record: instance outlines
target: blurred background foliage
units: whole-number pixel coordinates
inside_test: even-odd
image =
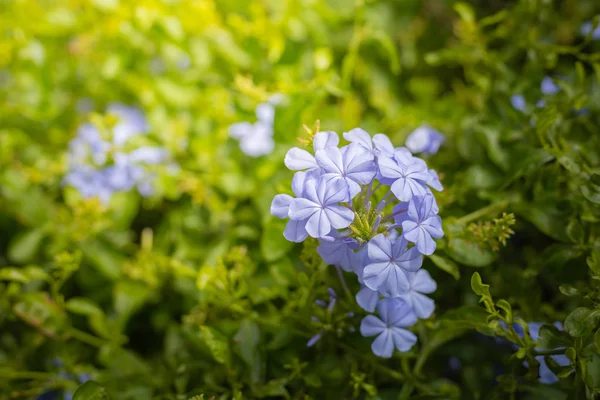
[[[87,376],[97,383],[86,383],[74,398],[155,399],[245,398],[494,399],[594,399],[600,391],[600,154],[599,115],[600,42],[581,34],[580,27],[600,13],[600,3],[592,0],[451,1],[319,0],[0,0],[0,399],[67,398]],[[420,343],[409,352],[384,361],[371,354],[368,340],[346,328],[359,325],[361,312],[352,299],[341,299],[332,314],[314,306],[314,299],[326,299],[328,286],[343,293],[334,271],[320,261],[312,241],[296,246],[282,238],[284,222],[269,216],[271,197],[289,186],[292,174],[282,166],[285,153],[318,119],[322,130],[346,131],[359,126],[372,133],[386,132],[398,146],[413,129],[426,122],[446,134],[446,144],[427,162],[438,171],[445,189],[438,197],[446,235],[425,265],[438,283],[435,316],[416,325]],[[79,125],[113,101],[135,106],[145,113],[152,131],[146,139],[168,150],[179,168],[176,173],[160,167],[154,195],[145,199],[134,191],[115,194],[108,205],[82,196],[61,182],[67,167],[66,151]],[[559,338],[573,365],[556,373],[562,380],[552,385],[538,384],[533,345],[518,352],[487,337],[500,336],[499,319],[511,322],[518,317],[525,321],[564,322],[568,335]],[[256,160],[244,155],[226,131],[231,124],[252,119],[255,106],[277,92],[286,97],[275,113],[275,151]],[[561,92],[549,96],[539,92],[543,76],[556,77]],[[515,110],[509,98],[520,93],[531,106],[543,97],[546,106]],[[326,332],[314,348],[305,347],[309,338],[320,331]],[[311,322],[311,315],[327,322],[321,326]]]

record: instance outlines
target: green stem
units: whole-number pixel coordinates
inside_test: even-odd
[[[70,333],[71,337],[72,337],[83,342],[95,347],[100,347],[106,344],[107,342],[83,331],[79,330],[75,328],[71,328]]]
[[[507,207],[509,202],[506,200],[500,202],[491,204],[487,206],[473,212],[462,217],[457,219],[456,222],[460,224],[466,224],[470,222],[478,219],[486,215],[499,212],[501,210]]]
[[[534,351],[534,355],[538,356],[557,355],[561,355],[565,353],[565,352],[564,348],[563,350],[553,349],[555,350],[542,350],[538,351],[536,350]]]
[[[411,383],[407,383],[405,384],[404,384],[400,393],[398,397],[399,400],[405,400],[409,399],[414,387]]]

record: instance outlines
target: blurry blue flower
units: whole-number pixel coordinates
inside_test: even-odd
[[[432,255],[436,248],[436,244],[433,238],[439,238],[443,237],[443,231],[441,227],[442,222],[440,217],[435,214],[432,209],[434,202],[434,197],[430,194],[423,196],[416,196],[412,198],[408,206],[408,220],[402,221],[403,236],[408,240],[414,243],[420,252],[425,255]]]
[[[140,110],[117,103],[108,105],[108,113],[118,116],[119,120],[112,130],[112,137],[105,139],[94,125],[87,123],[83,124],[78,128],[76,137],[70,142],[68,157],[69,170],[64,179],[65,184],[75,187],[85,198],[98,197],[102,202],[107,203],[114,192],[127,191],[137,186],[140,193],[144,196],[150,195],[153,190],[153,183],[154,176],[146,171],[145,166],[159,164],[166,160],[168,155],[166,150],[153,147],[144,147],[138,148],[128,153],[123,153],[123,145],[131,136],[146,133],[148,129],[145,118]],[[112,163],[109,163],[109,156],[112,156]]]
[[[362,146],[355,144],[351,144],[340,149],[334,146],[329,146],[321,150],[316,151],[316,160],[323,172],[323,177],[335,181],[343,181],[348,188],[350,194],[350,198],[354,198],[361,190],[360,184],[367,184],[371,182],[375,176],[376,170],[372,155]]]
[[[453,356],[449,358],[448,363],[449,366],[452,371],[460,371],[462,367],[461,359],[455,356]]]
[[[306,221],[306,230],[311,237],[320,238],[327,236],[330,232],[332,227],[336,229],[342,229],[348,227],[352,222],[354,218],[354,213],[346,207],[337,204],[341,202],[348,201],[348,191],[347,186],[343,180],[329,181],[321,177],[318,181],[310,180],[306,182],[305,193],[303,198],[297,198],[292,201],[289,208],[289,215],[292,220],[299,220]]]
[[[526,107],[527,105],[524,96],[519,94],[520,95],[515,95],[511,96],[510,101],[513,108],[519,111],[524,112],[525,112]]]
[[[373,315],[366,316],[361,323],[360,330],[362,335],[366,337],[378,335],[372,345],[372,350],[375,355],[386,358],[391,357],[395,348],[402,352],[408,351],[417,342],[417,337],[411,332],[405,329],[415,324],[418,319],[407,303],[400,299],[395,299],[387,298],[380,301],[378,307],[379,318]]]
[[[257,105],[255,112],[257,119],[256,123],[243,122],[232,124],[229,128],[229,136],[240,141],[240,148],[243,153],[252,157],[258,157],[269,154],[273,151],[275,144],[273,137],[274,133],[274,125],[275,111],[274,102],[265,102]]]
[[[402,298],[408,303],[419,318],[429,318],[435,309],[435,304],[433,300],[423,294],[433,293],[437,288],[436,282],[431,277],[429,273],[423,269],[421,269],[415,272],[408,272],[406,273],[409,283],[409,289],[407,293],[400,296]]]
[[[143,113],[139,109],[119,103],[112,103],[107,106],[107,113],[112,114],[118,117],[119,121],[113,128],[113,144],[117,146],[121,146],[132,136],[149,132],[146,119]]]
[[[541,83],[541,91],[543,94],[550,95],[554,94],[560,91],[562,89],[558,85],[554,83],[553,79],[547,76],[545,77],[544,77]]]
[[[580,33],[585,36],[589,35],[591,31],[591,38],[595,40],[600,40],[600,26],[599,26],[594,29],[593,28],[593,23],[590,21],[583,23],[580,29]]]
[[[307,343],[307,347],[311,347],[319,341],[322,337],[324,333],[325,332],[321,332],[310,338],[310,339]]]
[[[365,266],[363,273],[363,279],[366,286],[373,290],[379,290],[393,297],[397,297],[407,292],[410,286],[408,281],[407,272],[413,272],[418,270],[422,264],[422,255],[418,252],[416,247],[407,249],[408,242],[402,237],[401,237],[392,242],[381,233],[369,241],[367,249],[368,249],[369,264]]]
[[[445,137],[438,131],[427,125],[422,125],[409,134],[405,142],[405,146],[413,153],[434,154],[438,152],[439,148],[445,140]]]
[[[408,158],[403,152],[396,151],[393,158],[383,156],[378,158],[378,164],[380,172],[384,178],[388,178],[391,185],[391,190],[396,197],[402,201],[408,201],[415,195],[423,195],[427,194],[428,190],[426,185],[431,179],[426,166],[421,163]]]

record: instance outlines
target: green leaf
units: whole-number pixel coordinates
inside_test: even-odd
[[[584,307],[577,308],[566,318],[564,326],[566,331],[573,337],[583,337],[590,333],[597,325],[600,320],[600,311],[594,311]]]
[[[65,305],[65,308],[69,311],[76,314],[88,316],[97,315],[102,315],[103,313],[102,309],[92,301],[86,298],[79,297],[75,297],[68,300]]]
[[[457,280],[460,278],[460,272],[457,264],[451,260],[437,255],[430,255],[429,257],[436,266],[451,275]]]
[[[108,393],[106,389],[94,381],[87,381],[81,386],[76,390],[73,396],[73,400],[112,400]]]
[[[487,327],[486,320],[488,314],[482,307],[474,306],[464,306],[458,309],[450,311],[443,315],[438,321],[439,323],[433,331],[429,335],[419,354],[415,367],[417,371],[421,369],[429,356],[435,349],[473,329],[482,329]]]
[[[258,325],[254,322],[248,319],[245,319],[241,322],[239,330],[233,339],[237,350],[240,354],[242,358],[250,368],[252,380],[254,382],[260,381],[262,366],[262,358],[258,347],[260,342],[260,333]]]
[[[18,235],[11,241],[7,251],[8,257],[12,262],[19,263],[25,263],[31,261],[37,253],[41,243],[46,234],[46,230],[42,228],[38,228]]]
[[[63,309],[59,307],[57,303],[52,300],[46,292],[33,292],[24,294],[14,306],[13,310],[16,315],[25,322],[43,332],[48,336],[54,336],[63,334],[66,330],[68,323],[67,316]]]
[[[448,242],[448,246],[445,250],[449,256],[453,258],[456,261],[462,264],[473,267],[483,267],[492,263],[498,256],[490,250],[481,248],[477,243],[467,241],[460,238],[453,238]]]
[[[573,286],[569,284],[563,284],[559,286],[559,291],[563,294],[567,296],[574,296],[579,295],[579,290]]]
[[[229,344],[226,338],[220,333],[214,329],[210,327],[206,326],[201,326],[200,329],[202,334],[202,338],[204,342],[208,347],[216,361],[222,364],[228,364],[230,359],[230,350]]]
[[[583,244],[584,242],[584,232],[583,227],[578,220],[572,219],[567,226],[567,235],[574,243]]]
[[[502,299],[496,302],[496,306],[505,311],[506,319],[510,322],[512,322],[513,318],[512,309],[511,305],[506,300]]]
[[[561,347],[568,347],[573,345],[573,341],[567,332],[559,330],[557,327],[551,324],[543,324],[539,331],[539,336],[537,341],[538,347],[548,349],[553,349]]]
[[[152,289],[147,286],[143,283],[138,281],[133,281],[123,280],[116,283],[114,290],[114,304],[115,310],[119,316],[119,320],[123,326],[128,321],[132,314],[136,312],[148,299],[152,293]]]
[[[483,284],[480,274],[476,272],[472,275],[471,282],[471,287],[474,292],[479,296],[491,298],[491,295],[489,289],[490,285]]]
[[[600,186],[597,185],[592,183],[588,183],[585,185],[581,185],[580,189],[585,198],[591,202],[596,204],[600,204]]]
[[[267,223],[261,238],[260,247],[263,258],[268,262],[274,261],[282,257],[295,245],[284,238],[283,233],[287,221],[274,218],[271,218]]]
[[[29,281],[29,277],[24,273],[23,273],[21,269],[12,267],[8,267],[0,269],[0,280],[3,280],[16,282],[25,283]]]

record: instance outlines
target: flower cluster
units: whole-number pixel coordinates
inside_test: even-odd
[[[85,197],[99,197],[105,204],[109,201],[113,193],[130,190],[136,187],[141,195],[148,196],[152,194],[154,174],[148,171],[148,166],[163,163],[167,158],[167,151],[158,147],[145,146],[132,149],[128,149],[127,142],[134,136],[147,133],[148,127],[147,122],[142,112],[135,108],[115,103],[108,105],[107,114],[117,117],[118,122],[108,129],[103,130],[91,123],[84,123],[78,128],[76,137],[70,142],[68,158],[68,172],[64,179],[66,184],[74,187]]]
[[[257,119],[256,123],[245,122],[235,123],[229,127],[229,135],[233,138],[239,140],[241,151],[245,154],[252,157],[257,157],[269,154],[273,151],[275,143],[273,138],[274,128],[275,106],[281,102],[281,95],[272,95],[267,102],[258,104],[255,111]]]
[[[299,148],[291,148],[285,156],[285,165],[296,172],[292,182],[292,190],[295,197],[285,194],[276,195],[271,204],[271,213],[276,217],[289,219],[284,231],[284,237],[291,242],[302,242],[309,236],[319,240],[318,252],[324,261],[346,271],[355,273],[362,288],[356,295],[356,302],[365,310],[372,313],[377,310],[378,316],[370,315],[363,319],[360,329],[363,336],[377,336],[372,346],[373,353],[382,357],[390,357],[395,349],[406,351],[416,343],[416,336],[406,329],[416,323],[418,318],[427,318],[434,312],[434,301],[425,295],[436,290],[436,283],[425,270],[421,270],[423,255],[432,255],[436,248],[435,239],[443,236],[437,205],[431,189],[442,190],[442,186],[435,171],[428,169],[427,164],[404,147],[395,148],[386,134],[377,134],[372,137],[364,130],[357,128],[342,134],[350,144],[339,147],[340,139],[337,133],[329,131],[316,133],[313,138],[314,154]],[[388,187],[388,192],[382,195],[379,189]]]

